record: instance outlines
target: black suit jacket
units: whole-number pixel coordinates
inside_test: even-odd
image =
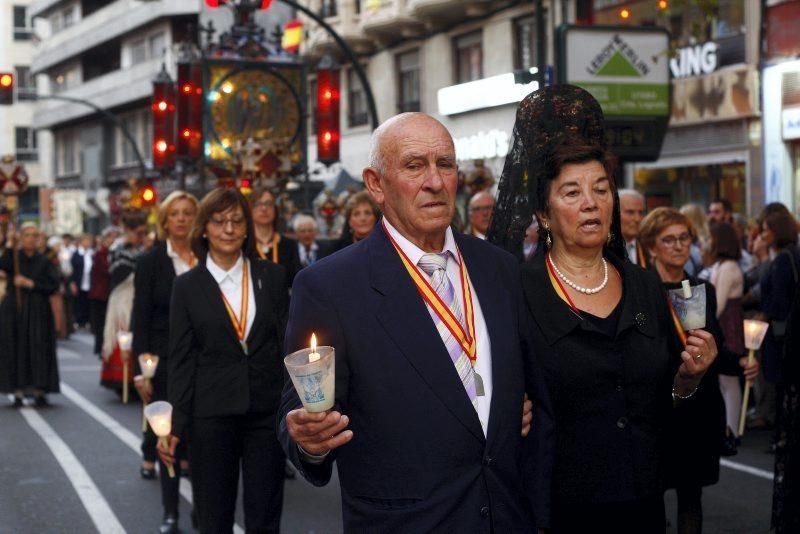
[[[283,381],[282,349],[288,304],[288,289],[285,271],[282,266],[256,259],[249,261],[256,306],[256,316],[247,338],[248,354],[244,352],[225,308],[219,287],[202,260],[190,271],[176,278],[170,308],[170,338],[168,398],[173,407],[173,434],[181,438],[192,418],[237,415],[253,412],[273,414],[278,411]]]
[[[70,262],[72,267],[72,273],[70,278],[71,282],[73,282],[77,285],[79,290],[81,285],[82,281],[84,266],[84,259],[83,255],[79,253],[77,249],[73,253],[70,258]]]
[[[149,251],[137,259],[134,281],[134,299],[131,320],[132,325],[134,366],[137,374],[141,373],[137,356],[143,353],[151,353],[159,356],[159,362],[153,382],[155,400],[166,399],[169,347],[169,320],[170,302],[173,284],[176,277],[173,263],[167,254],[166,242],[159,242]]]
[[[281,234],[278,246],[278,263],[284,267],[287,274],[289,286],[292,286],[294,278],[302,267],[300,263],[297,241]],[[258,251],[259,257],[265,260],[272,261],[272,253],[264,254]]]
[[[453,532],[525,532],[536,529],[527,498],[538,504],[541,524],[546,525],[546,498],[539,493],[548,486],[546,470],[535,471],[537,461],[523,462],[524,452],[534,459],[540,442],[546,444],[552,425],[533,357],[520,337],[527,329],[515,258],[490,244],[461,234],[457,238],[488,327],[491,343],[493,386],[488,434],[485,438],[476,410],[472,406],[425,305],[382,229],[378,227],[368,238],[301,271],[294,283],[286,348],[287,353],[306,346],[313,331],[321,344],[336,348],[336,398],[340,410],[349,417],[354,436],[351,442],[332,452],[321,466],[304,463],[286,429],[285,414],[302,405],[291,383],[287,381],[282,400],[279,437],[288,456],[308,480],[319,486],[329,482],[333,459],[337,462],[342,495],[344,528],[349,532],[424,532],[449,530]],[[535,435],[523,440],[520,435],[520,414],[527,376],[528,391],[538,400],[534,420]]]

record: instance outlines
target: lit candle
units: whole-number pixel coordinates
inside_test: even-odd
[[[124,404],[127,404],[129,395],[128,391],[129,373],[128,363],[131,349],[133,336],[131,332],[127,331],[119,331],[117,334],[117,340],[121,356],[123,371],[123,390],[122,399]]]
[[[142,372],[142,375],[145,379],[149,379],[153,378],[157,369],[159,361],[159,357],[156,355],[148,353],[144,353],[139,355],[139,361]]]
[[[692,292],[689,280],[683,280],[681,283],[683,291],[683,295],[685,299],[690,299],[692,295]]]
[[[316,352],[317,346],[317,342],[315,334],[312,333],[311,342],[311,351],[308,356],[309,363],[315,362],[320,359],[320,354]]]
[[[749,352],[747,363],[748,367],[751,366],[755,356],[755,350],[758,350],[763,342],[764,338],[769,327],[769,323],[758,320],[744,320],[744,337],[745,345]],[[740,415],[739,428],[738,427],[740,438],[745,431],[746,415],[748,406],[751,384],[748,380],[745,385]]]
[[[169,445],[169,436],[171,432],[172,404],[164,401],[157,401],[152,403],[145,408],[145,414],[151,427],[158,438],[162,448],[168,449]],[[167,465],[170,478],[175,478],[175,473],[172,465]]]

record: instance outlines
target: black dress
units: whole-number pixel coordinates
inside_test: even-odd
[[[281,265],[285,268],[290,288],[296,275],[302,267],[299,256],[297,241],[280,234],[277,249],[277,263]],[[267,250],[263,250],[257,247],[257,253],[260,259],[272,261],[274,257],[272,247]]]
[[[6,296],[0,304],[0,392],[8,393],[33,387],[46,393],[59,392],[59,379],[56,355],[56,337],[53,314],[48,297],[59,288],[59,275],[53,263],[43,254],[35,253],[31,256],[19,251],[20,274],[34,280],[34,287],[21,289],[21,307],[17,308],[16,291],[13,280],[15,275],[12,250],[6,249],[0,258],[0,269],[6,272],[7,278]]]
[[[624,289],[620,303],[607,319],[593,318],[582,312],[575,312],[556,293],[550,281],[543,252],[522,266],[522,281],[527,304],[533,318],[533,339],[535,352],[541,360],[552,403],[556,427],[555,460],[553,470],[553,532],[664,532],[663,477],[665,434],[672,409],[671,389],[679,358],[670,348],[669,312],[659,280],[654,274],[610,255],[608,259],[621,275]]]

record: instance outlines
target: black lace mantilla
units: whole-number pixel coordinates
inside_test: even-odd
[[[555,148],[564,143],[576,143],[598,145],[607,148],[605,137],[604,118],[601,107],[591,94],[579,87],[568,85],[556,85],[542,88],[528,95],[519,105],[512,134],[512,140],[498,188],[497,201],[491,226],[488,233],[489,240],[521,258],[522,244],[527,227],[531,224],[535,211],[544,207],[546,194],[548,190],[548,171],[553,165],[552,160]],[[611,229],[614,237],[607,247],[621,258],[626,258],[625,247],[621,234],[618,198],[615,191],[615,204]]]

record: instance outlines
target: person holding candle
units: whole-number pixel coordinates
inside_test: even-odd
[[[282,220],[273,194],[268,188],[256,188],[250,197],[253,219],[255,227],[256,249],[258,257],[283,265],[286,270],[291,287],[295,274],[302,268],[300,260],[296,241],[287,237],[279,232],[278,223]]]
[[[238,189],[219,189],[210,192],[201,201],[191,236],[192,249],[198,260],[198,266],[175,279],[170,309],[167,397],[172,406],[172,433],[167,451],[159,442],[159,456],[168,464],[175,464],[177,446],[191,437],[189,451],[199,528],[202,533],[230,532],[233,526],[239,475],[241,465],[246,530],[254,532],[277,532],[280,524],[283,490],[285,457],[276,436],[276,420],[283,380],[281,351],[288,308],[288,282],[285,268],[280,264],[258,259],[253,219],[248,202]]]
[[[702,531],[702,487],[718,483],[720,455],[726,435],[725,405],[720,390],[719,373],[740,376],[743,368],[747,380],[752,381],[758,376],[758,362],[749,364],[741,351],[731,351],[718,320],[716,290],[712,284],[688,275],[684,270],[693,238],[693,227],[687,216],[672,208],[660,207],[651,212],[643,221],[639,237],[653,259],[653,269],[659,276],[665,290],[680,288],[685,280],[696,291],[696,286],[705,285],[706,302],[704,330],[714,336],[716,344],[720,349],[720,356],[703,376],[692,402],[678,407],[673,411],[667,435],[667,467],[666,488],[676,488],[678,504],[678,520],[677,529],[680,534],[698,533]],[[671,337],[672,352],[679,350],[686,335],[695,335],[695,331],[685,333],[679,321],[671,321],[675,327],[675,334]],[[719,231],[717,226],[712,231],[712,248],[714,233]]]
[[[695,330],[676,351],[666,298],[657,277],[627,261],[616,189],[614,160],[605,143],[603,114],[597,101],[583,89],[566,85],[546,87],[527,96],[519,105],[511,145],[498,190],[498,201],[488,239],[510,251],[517,251],[534,214],[540,229],[539,253],[521,268],[524,296],[533,318],[532,334],[535,352],[541,356],[556,423],[552,533],[612,532],[664,532],[663,476],[666,462],[662,454],[674,403],[691,403],[699,383],[718,353],[712,334]]]
[[[552,422],[535,355],[527,342],[528,325],[519,287],[519,268],[515,257],[473,236],[455,234],[449,226],[456,210],[457,166],[453,139],[441,123],[424,113],[403,113],[388,120],[372,134],[369,166],[362,173],[369,194],[384,215],[366,238],[302,270],[294,282],[285,353],[308,347],[313,332],[320,344],[335,348],[335,408],[320,413],[307,412],[290,381],[284,387],[278,430],[285,451],[301,474],[316,486],[330,481],[334,459],[339,472],[345,532],[491,532],[530,532],[548,526]],[[535,402],[530,436],[522,437],[519,415],[526,391]]]
[[[13,407],[23,407],[23,395],[33,395],[37,408],[50,405],[45,394],[59,392],[59,377],[56,356],[56,336],[53,314],[48,297],[59,288],[59,275],[56,267],[47,256],[36,251],[39,230],[35,223],[25,223],[21,226],[17,241],[13,228],[9,228],[4,252],[0,257],[0,270],[6,274],[7,285],[5,295],[0,304],[0,393],[15,395]]]
[[[132,319],[134,371],[135,375],[134,384],[139,395],[145,404],[167,398],[170,299],[175,278],[191,269],[196,263],[189,239],[197,209],[197,199],[185,191],[174,191],[168,195],[160,205],[157,217],[158,243],[150,250],[138,258],[136,265]],[[160,481],[164,513],[160,533],[177,533],[178,517],[180,463],[175,467],[179,477],[172,478],[165,476],[166,468],[162,463]],[[142,478],[153,478],[156,458],[156,436],[148,425],[142,441],[143,464],[140,470]],[[144,380],[138,356],[143,354],[154,354],[159,356],[160,363],[152,380]],[[178,450],[179,459],[186,459],[186,447],[184,443]]]

